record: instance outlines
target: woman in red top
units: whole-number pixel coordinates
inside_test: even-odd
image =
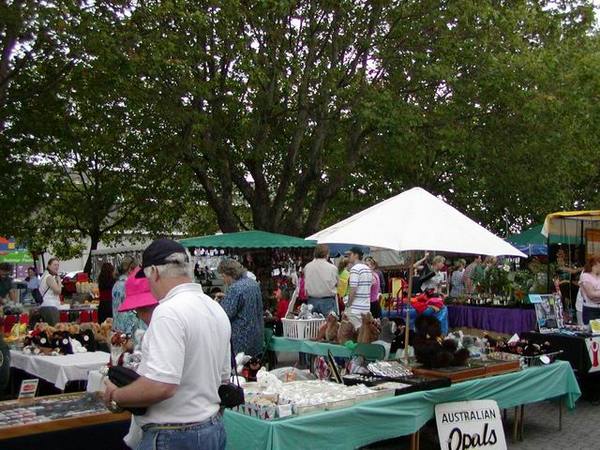
[[[99,299],[98,317],[99,323],[103,323],[108,318],[112,317],[112,289],[115,283],[114,268],[112,264],[106,262],[102,264],[100,273],[98,277]]]

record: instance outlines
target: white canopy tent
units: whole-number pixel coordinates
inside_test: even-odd
[[[427,250],[457,253],[480,254],[494,256],[513,256],[526,257],[526,255],[438,198],[421,188],[413,188],[375,205],[307,238],[325,244],[349,243],[398,251],[410,251],[410,266],[414,260],[414,250]],[[409,320],[409,309],[407,307],[405,343],[405,358],[408,358]],[[412,292],[412,270],[409,270],[409,292]]]
[[[421,188],[413,188],[373,206],[317,233],[307,238],[322,243],[350,243],[399,251],[429,250],[445,252],[490,255],[495,256],[513,256],[526,257],[526,255],[443,201]]]

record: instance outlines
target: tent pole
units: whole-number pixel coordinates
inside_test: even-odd
[[[406,309],[405,335],[404,356],[405,362],[408,366],[408,361],[409,357],[408,354],[409,340],[410,318],[410,308],[412,292],[413,280],[414,251],[410,250],[409,265],[408,290],[408,295]],[[402,292],[401,294],[401,301],[402,299]]]

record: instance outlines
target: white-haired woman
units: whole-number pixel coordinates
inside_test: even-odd
[[[263,352],[264,330],[262,294],[259,283],[246,276],[246,269],[238,262],[232,259],[224,259],[219,265],[217,270],[222,275],[224,282],[228,287],[225,295],[220,302],[231,322],[231,331],[233,348],[235,353],[243,352],[248,355],[255,356],[259,355]]]

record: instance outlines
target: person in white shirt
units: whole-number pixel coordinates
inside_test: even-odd
[[[60,305],[60,297],[62,290],[62,284],[58,273],[60,264],[58,258],[51,258],[48,262],[46,271],[41,278],[39,288],[41,296],[42,302],[40,305],[39,312],[42,320],[52,326],[54,326],[59,320],[60,316],[58,308]]]
[[[121,389],[109,382],[103,398],[112,410],[122,407],[147,407],[146,415],[136,416],[136,422],[142,427],[143,435],[137,450],[195,449],[220,450],[225,448],[226,438],[220,410],[219,386],[229,380],[231,359],[230,346],[231,330],[228,317],[219,304],[203,293],[201,286],[192,282],[193,278],[191,259],[186,251],[179,243],[166,239],[159,239],[146,248],[142,257],[142,269],[135,276],[147,277],[152,293],[159,301],[142,343],[142,361],[138,369],[139,379]]]
[[[362,315],[366,314],[370,312],[370,299],[371,287],[373,280],[372,270],[362,261],[363,253],[361,247],[353,247],[350,249],[349,260],[351,265],[349,283],[349,288],[348,301],[346,307],[346,315],[357,330],[362,324]]]
[[[314,253],[314,259],[306,265],[304,269],[305,287],[308,298],[307,303],[313,306],[313,312],[320,313],[326,316],[332,311],[337,311],[337,305],[336,298],[338,278],[338,271],[336,267],[328,261],[329,253],[329,247],[323,243],[316,246]]]

